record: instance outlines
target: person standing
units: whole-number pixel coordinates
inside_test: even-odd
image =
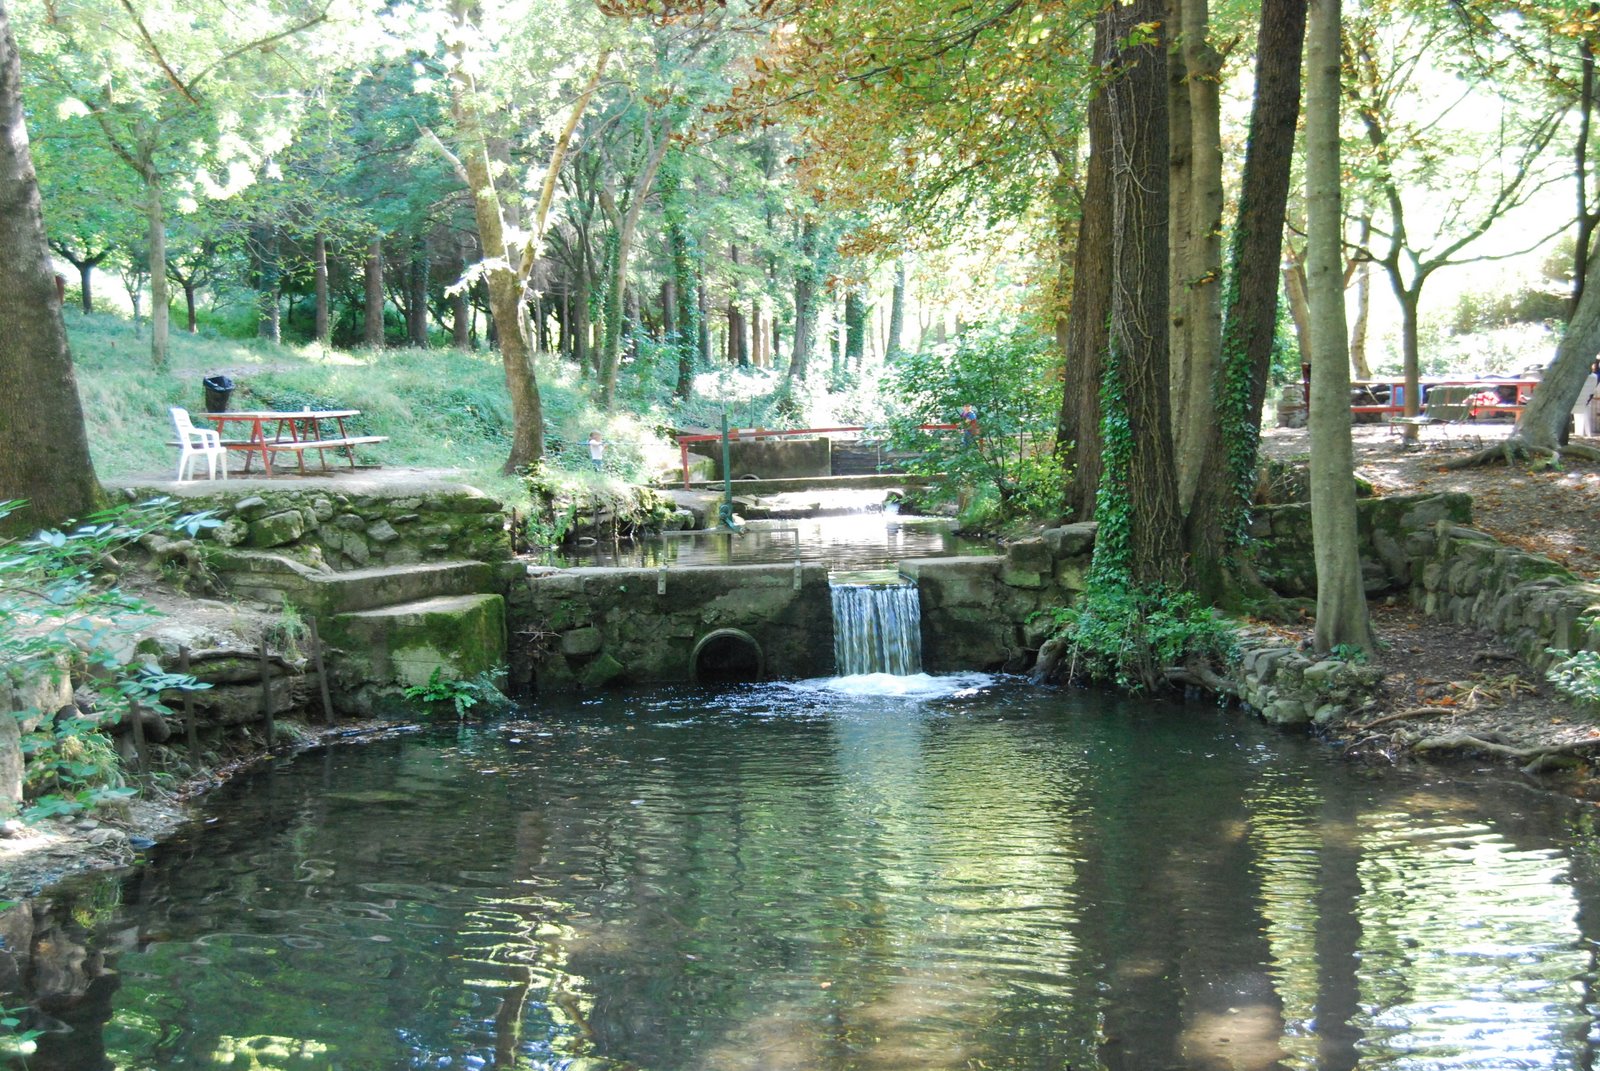
[[[592,466],[597,473],[602,471],[603,467],[605,444],[599,431],[592,431],[588,441],[589,454]]]
[[[970,401],[961,408],[959,420],[962,432],[962,446],[967,447],[977,440],[979,431],[977,411]]]

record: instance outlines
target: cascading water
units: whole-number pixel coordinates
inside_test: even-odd
[[[830,579],[835,641],[836,672],[841,676],[883,673],[907,677],[921,672],[921,613],[917,586],[891,570],[887,572],[838,574]]]

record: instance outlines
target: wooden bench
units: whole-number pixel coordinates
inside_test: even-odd
[[[279,452],[292,452],[296,454],[300,469],[304,473],[304,451],[316,449],[323,468],[328,469],[325,452],[329,450],[343,450],[353,470],[356,466],[354,447],[388,441],[388,436],[351,436],[347,437],[309,440],[287,440],[271,441],[264,444],[252,444],[257,448],[263,448],[275,458]]]

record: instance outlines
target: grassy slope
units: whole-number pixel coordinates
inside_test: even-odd
[[[108,313],[87,317],[69,311],[67,322],[96,471],[103,479],[170,478],[177,459],[168,407],[204,408],[203,378],[221,373],[235,380],[231,409],[354,408],[363,412],[351,425],[351,433],[389,436],[389,442],[365,449],[362,455],[385,465],[457,470],[459,478],[515,504],[527,498],[519,482],[498,473],[509,448],[510,408],[498,355],[441,349],[348,353],[321,349],[174,333],[167,370],[157,373],[150,364],[147,328],[138,336],[131,322]],[[554,449],[569,441],[577,448],[552,456],[552,466],[588,480],[588,459],[580,441],[597,428],[616,446],[608,453],[616,476],[639,478],[675,454],[636,417],[603,417],[588,401],[586,391],[569,369],[539,368],[548,434]]]

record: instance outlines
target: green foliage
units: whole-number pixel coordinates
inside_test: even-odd
[[[116,553],[149,532],[164,529],[190,533],[217,522],[206,514],[180,516],[170,499],[106,510],[69,531],[41,531],[28,540],[0,543],[0,667],[13,685],[58,679],[80,667],[92,693],[93,715],[27,708],[5,714],[38,726],[22,736],[26,795],[34,802],[24,814],[31,818],[90,809],[133,793],[122,785],[118,759],[108,737],[101,730],[123,719],[135,704],[159,710],[162,691],[207,687],[189,678],[123,662],[123,636],[154,610],[118,588],[113,568]],[[20,503],[0,501],[0,518],[14,511]]]
[[[309,639],[309,627],[299,609],[293,603],[285,602],[280,609],[277,619],[269,624],[265,630],[264,637],[269,644],[279,648],[287,658],[294,659],[300,657],[303,642]]]
[[[1330,653],[1331,658],[1353,664],[1365,664],[1370,660],[1368,652],[1360,646],[1344,643],[1334,645]]]
[[[1134,692],[1152,690],[1163,684],[1165,668],[1197,661],[1216,663],[1229,661],[1238,647],[1235,629],[1212,608],[1202,605],[1194,594],[1156,588],[1145,590],[1115,586],[1089,590],[1077,606],[1054,611],[1060,633],[1069,640],[1072,652],[1072,675],[1109,683]]]
[[[953,344],[928,347],[906,355],[890,370],[886,390],[891,406],[889,431],[892,447],[917,455],[906,467],[915,474],[940,477],[934,494],[949,501],[981,486],[995,497],[999,519],[1021,515],[1058,516],[1063,505],[1064,475],[1051,447],[1062,387],[1055,373],[1056,357],[1050,340],[1028,326],[1001,324],[970,328]],[[955,423],[962,406],[969,402],[977,408],[980,433],[974,440],[959,432],[926,432],[919,425]]]
[[[403,693],[406,698],[419,701],[431,707],[449,704],[458,719],[464,719],[469,711],[480,704],[498,708],[506,703],[505,699],[493,682],[495,674],[488,673],[469,679],[445,678],[441,668],[435,667],[426,683],[405,688]]]
[[[1547,648],[1546,653],[1558,659],[1546,670],[1546,679],[1563,695],[1588,708],[1600,709],[1600,653],[1589,651],[1566,652]]]

